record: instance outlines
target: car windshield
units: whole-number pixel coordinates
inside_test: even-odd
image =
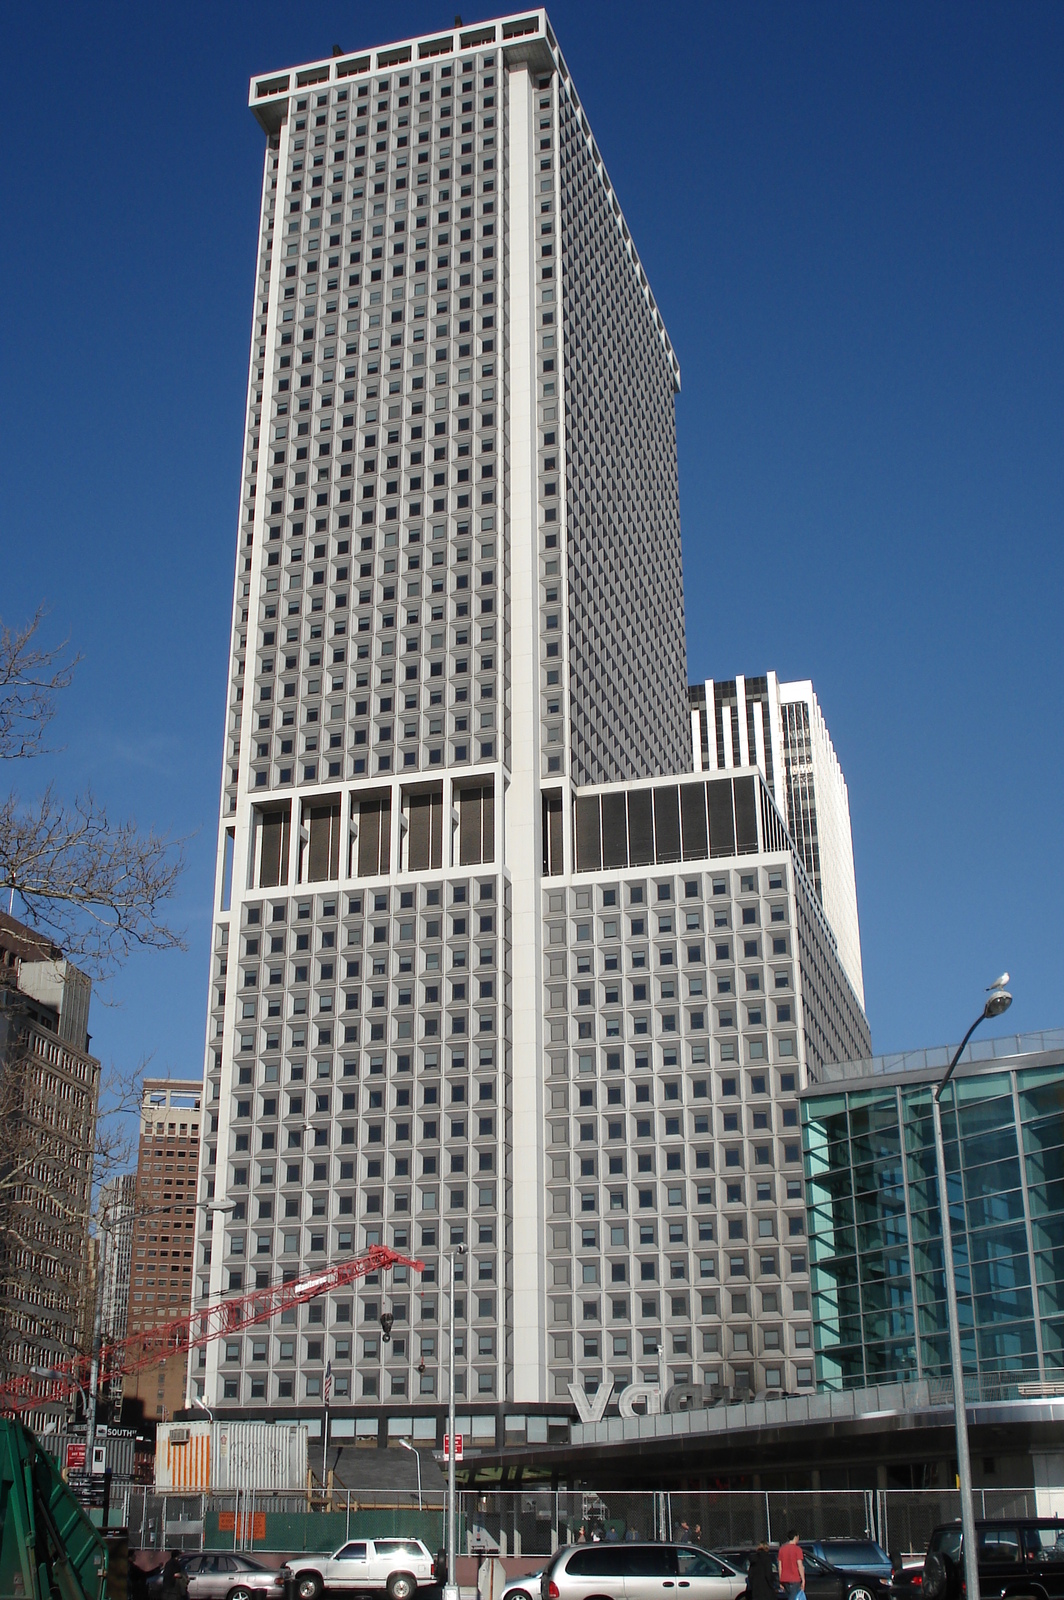
[[[753,1549],[719,1549],[712,1552],[715,1558],[721,1561],[735,1573],[743,1575],[747,1573],[754,1553]],[[776,1553],[774,1549],[770,1548],[769,1552],[772,1562],[776,1563]]]
[[[824,1544],[824,1553],[831,1561],[844,1566],[851,1563],[865,1563],[882,1564],[887,1558],[877,1545],[871,1542],[836,1540],[826,1540]]]
[[[244,1572],[259,1573],[266,1572],[268,1569],[261,1564],[247,1557],[235,1557],[236,1565],[236,1570]]]

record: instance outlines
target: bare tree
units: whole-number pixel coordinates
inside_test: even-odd
[[[44,730],[55,714],[55,698],[58,691],[69,686],[79,657],[65,662],[66,642],[52,649],[45,649],[35,641],[46,612],[42,605],[28,623],[14,630],[0,622],[0,759],[23,759],[42,753]]]
[[[50,784],[38,798],[24,801],[14,790],[0,801],[0,890],[32,926],[49,935],[74,962],[98,978],[107,974],[137,947],[163,949],[183,948],[182,936],[167,920],[166,912],[185,864],[181,844],[151,830],[142,833],[133,820],[115,820],[88,789],[72,801],[62,800]],[[41,609],[19,630],[0,625],[0,760],[21,761],[43,753],[45,731],[55,714],[57,695],[70,683],[76,660],[64,661],[66,645],[47,650],[36,641],[44,613]]]
[[[166,918],[184,864],[180,843],[110,814],[88,789],[68,800],[50,784],[34,799],[0,792],[0,898],[20,920],[3,916],[4,958],[0,965],[0,1309],[0,1364],[28,1375],[91,1345],[93,1291],[90,1232],[94,1195],[102,1184],[131,1164],[134,1142],[129,1114],[139,1103],[143,1062],[130,1074],[103,1073],[82,1040],[42,1022],[18,975],[29,963],[69,961],[78,971],[101,979],[136,948],[180,949],[183,939]],[[39,642],[44,612],[40,610],[20,629],[0,624],[0,761],[22,763],[44,753],[59,694],[70,684],[76,662],[64,644],[49,649]]]

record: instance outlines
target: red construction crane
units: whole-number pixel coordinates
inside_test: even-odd
[[[210,1304],[185,1316],[103,1346],[99,1353],[97,1383],[101,1388],[113,1377],[125,1376],[156,1365],[176,1353],[182,1353],[271,1319],[274,1315],[370,1275],[401,1265],[421,1273],[425,1264],[382,1246],[372,1246],[360,1257],[330,1265],[304,1277]],[[13,1415],[51,1401],[64,1401],[91,1382],[92,1355],[80,1355],[54,1365],[45,1375],[23,1374],[0,1383],[0,1414]]]

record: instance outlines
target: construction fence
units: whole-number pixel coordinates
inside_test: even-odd
[[[460,1491],[457,1497],[459,1555],[493,1554],[523,1562],[547,1557],[560,1546],[584,1537],[658,1539],[693,1542],[709,1549],[781,1540],[792,1527],[804,1538],[875,1537],[884,1549],[910,1560],[923,1556],[934,1525],[960,1517],[959,1493],[948,1490],[607,1492],[543,1489],[504,1491]],[[149,1550],[234,1550],[257,1555],[331,1552],[352,1537],[419,1537],[434,1553],[444,1543],[445,1505],[442,1495],[393,1492],[373,1494],[343,1490],[272,1493],[261,1491],[161,1494],[127,1485],[114,1493],[110,1523],[128,1526],[131,1548]],[[1033,1490],[975,1490],[977,1517],[1035,1516],[1039,1514]]]

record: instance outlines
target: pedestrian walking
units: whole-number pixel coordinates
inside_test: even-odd
[[[766,1543],[762,1542],[758,1546],[751,1557],[747,1573],[747,1592],[748,1600],[779,1600],[779,1589],[771,1553]]]
[[[184,1600],[188,1592],[188,1580],[179,1553],[171,1552],[163,1568],[161,1584],[162,1592],[162,1600]]]
[[[693,1532],[693,1541],[695,1545],[700,1547],[702,1543],[702,1532],[700,1524],[696,1523]]]
[[[799,1542],[799,1534],[795,1529],[787,1533],[786,1541],[780,1546],[778,1559],[779,1579],[787,1600],[795,1600],[799,1594],[804,1595],[805,1583],[805,1572],[803,1555]]]

